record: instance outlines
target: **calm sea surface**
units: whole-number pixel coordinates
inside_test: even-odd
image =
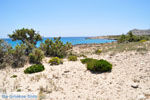
[[[73,45],[80,44],[85,44],[100,43],[109,43],[117,40],[113,40],[101,39],[86,39],[86,37],[62,37],[61,40],[63,43],[69,42],[73,44]],[[21,41],[13,41],[10,39],[2,39],[4,40],[13,47],[17,46],[16,45],[21,43]],[[43,42],[47,39],[49,39],[47,38],[43,38],[43,40],[38,42],[37,45],[37,47],[39,47],[41,42]],[[52,39],[52,38],[48,38],[50,39]]]

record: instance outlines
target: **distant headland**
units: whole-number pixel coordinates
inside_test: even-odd
[[[144,36],[149,36],[150,34],[150,29],[134,29],[129,31],[130,33],[131,31],[133,35],[141,36],[146,35]],[[118,40],[118,38],[122,35],[109,35],[105,36],[100,36],[90,37],[85,38],[87,39],[107,39],[114,40]],[[127,34],[128,34],[128,33],[127,32]]]

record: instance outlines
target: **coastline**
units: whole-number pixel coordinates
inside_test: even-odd
[[[110,35],[106,36],[100,36],[90,37],[85,38],[87,39],[105,39],[112,40],[116,40],[121,36],[119,35]]]
[[[106,40],[100,39],[97,40],[93,39],[85,39],[88,37],[61,37],[61,41],[64,43],[68,42],[71,43],[73,44],[71,45],[78,45],[82,44],[80,45],[85,44],[93,44],[106,43],[110,43],[115,41],[116,40],[108,39],[104,39]],[[5,39],[2,39],[5,41],[13,47],[15,47],[17,44],[18,42],[18,44],[22,42],[20,41],[13,41],[9,38]],[[44,37],[42,41],[38,41],[37,46],[38,48],[40,46],[41,42],[43,42],[47,39],[54,39],[50,37],[45,37],[45,39]]]
[[[77,47],[78,45],[78,47],[82,46],[80,47],[85,46],[90,46],[88,47],[92,46],[101,45],[108,44],[117,43],[117,41],[113,41],[113,42],[99,43],[88,43],[90,44],[86,43],[88,44],[85,43],[81,44],[77,44],[73,45],[73,47]]]

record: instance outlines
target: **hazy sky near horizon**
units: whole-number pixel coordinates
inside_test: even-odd
[[[7,34],[12,34],[12,33],[15,29],[26,28],[32,28],[39,32],[42,36],[46,37],[63,36],[92,36],[109,35],[120,34],[125,33],[132,29],[136,28],[141,29],[146,29],[150,28],[150,0],[0,0],[0,37],[3,38],[7,37]]]

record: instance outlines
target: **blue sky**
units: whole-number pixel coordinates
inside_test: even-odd
[[[126,33],[127,32],[131,29],[137,28],[140,29],[146,29],[150,28],[150,0],[0,0],[0,37],[5,38],[3,37],[7,37],[7,34],[12,34],[12,33],[15,29],[26,28],[33,28],[37,31],[43,36],[47,37],[62,36],[93,36],[110,35]]]

